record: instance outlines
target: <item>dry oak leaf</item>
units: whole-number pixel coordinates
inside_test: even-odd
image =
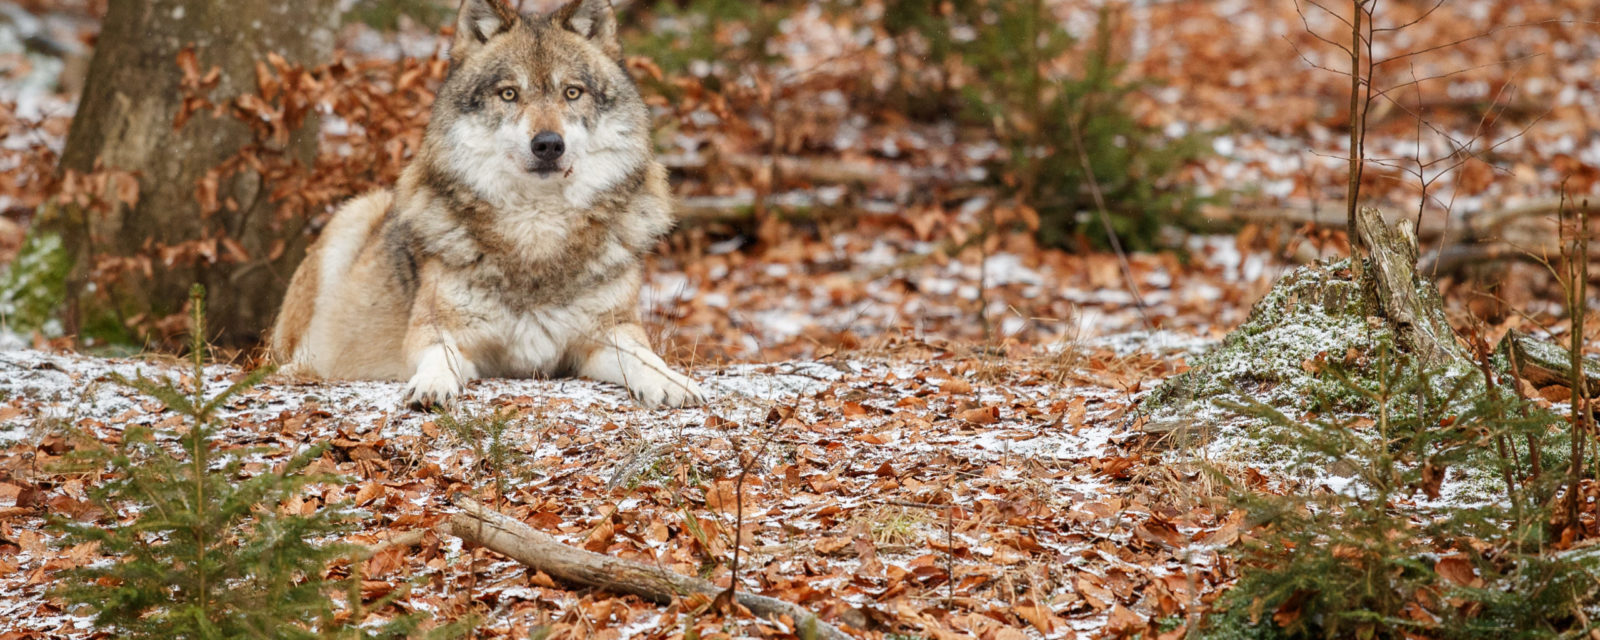
[[[851,539],[840,536],[838,537],[825,537],[818,540],[814,545],[816,552],[823,555],[830,555],[839,554],[851,546]]]
[[[1014,612],[1041,633],[1048,634],[1055,630],[1058,620],[1048,607],[1029,602],[1025,604],[1020,604],[1012,608]]]
[[[608,548],[615,536],[615,528],[610,518],[604,518],[595,528],[585,540],[583,547],[587,550],[598,553],[603,552]]]
[[[1081,575],[1075,582],[1079,593],[1091,607],[1098,610],[1103,609],[1115,602],[1115,597],[1110,590],[1093,581]]]
[[[1119,604],[1114,606],[1108,616],[1106,625],[1107,629],[1113,632],[1128,632],[1140,630],[1145,626],[1145,619],[1133,611]]]
[[[963,379],[957,378],[953,378],[939,383],[939,389],[945,393],[954,394],[966,394],[972,392],[973,387],[970,383]]]

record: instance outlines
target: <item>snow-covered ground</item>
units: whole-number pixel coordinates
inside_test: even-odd
[[[713,398],[703,409],[650,411],[636,408],[618,388],[581,379],[476,381],[452,415],[467,420],[499,414],[511,422],[504,436],[515,460],[499,472],[513,478],[502,508],[574,544],[697,573],[708,555],[728,550],[734,525],[725,497],[739,452],[757,454],[746,491],[744,588],[807,601],[830,619],[850,609],[881,608],[913,620],[932,615],[949,628],[981,632],[985,611],[1009,610],[1017,597],[1001,586],[1031,580],[1048,624],[1036,637],[1073,637],[1105,626],[1115,607],[1149,608],[1147,583],[1210,569],[1209,553],[1186,565],[1174,545],[1151,543],[1151,529],[1197,540],[1217,525],[1206,514],[1155,501],[1119,476],[1129,408],[1127,390],[1085,383],[1093,369],[1062,370],[1058,354],[998,357],[908,347],[897,352],[694,370]],[[82,436],[113,443],[129,424],[180,429],[159,404],[113,381],[112,376],[186,379],[186,366],[170,359],[117,360],[25,350],[0,352],[0,458],[10,475],[0,487],[0,508],[19,547],[0,556],[0,599],[17,629],[57,637],[85,637],[84,620],[57,610],[48,595],[50,569],[62,568],[74,550],[53,549],[38,504],[68,516],[89,517],[82,488],[93,479],[56,474],[52,462]],[[222,446],[265,446],[265,464],[317,442],[335,443],[325,462],[351,480],[323,498],[361,499],[371,516],[355,539],[379,538],[391,530],[427,527],[451,510],[446,497],[456,491],[489,491],[494,484],[471,444],[450,432],[441,416],[401,408],[399,382],[313,382],[271,379],[228,404]],[[429,562],[474,554],[446,537],[371,579],[430,576],[445,586],[473,580],[472,597],[497,602],[487,624],[506,629],[537,619],[549,606],[578,607],[590,597],[543,586],[511,562]],[[657,608],[627,599],[634,612],[598,622],[603,628],[651,638],[674,626],[652,624]],[[936,615],[931,602],[948,588],[928,572],[953,558],[964,617]],[[424,587],[402,606],[448,614],[456,605],[450,589]],[[218,364],[207,369],[206,393],[217,393],[243,373]],[[726,539],[706,550],[685,529],[688,514]],[[612,523],[615,538],[597,546],[592,536],[601,522]],[[1141,339],[1147,344],[1184,342],[1160,336]],[[725,579],[727,567],[715,564],[710,576]]]

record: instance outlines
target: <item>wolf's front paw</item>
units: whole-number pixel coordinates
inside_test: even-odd
[[[418,360],[416,371],[410,380],[403,400],[407,406],[419,408],[430,408],[434,406],[450,406],[460,394],[465,382],[476,376],[476,368],[468,361],[464,359],[453,346],[437,344],[427,348]]]
[[[450,370],[423,366],[409,381],[403,400],[405,405],[412,408],[428,409],[437,406],[451,406],[460,394],[462,387],[459,377]]]
[[[641,405],[651,409],[664,407],[675,408],[699,406],[705,402],[705,394],[695,381],[681,374],[671,371],[652,371],[647,375],[642,375],[630,380],[628,386],[630,392]]]

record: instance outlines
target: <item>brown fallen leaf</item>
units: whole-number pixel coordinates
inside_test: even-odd
[[[1482,579],[1477,575],[1471,562],[1468,558],[1461,555],[1454,555],[1442,558],[1436,562],[1435,571],[1442,577],[1460,586],[1472,588],[1480,587],[1483,583]]]
[[[997,422],[999,418],[999,409],[995,406],[989,406],[985,407],[980,407],[960,412],[956,417],[960,420],[973,424],[984,425],[993,424]]]

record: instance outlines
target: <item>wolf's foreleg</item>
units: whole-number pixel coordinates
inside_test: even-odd
[[[591,349],[578,368],[579,375],[595,380],[617,384],[626,388],[635,399],[647,408],[696,406],[704,403],[705,397],[698,384],[686,376],[674,371],[650,349],[642,327],[631,322],[612,326],[590,344]]]
[[[450,406],[459,395],[467,382],[477,377],[477,368],[452,336],[450,320],[458,315],[443,310],[436,285],[422,288],[414,302],[404,344],[407,366],[413,372],[403,398],[404,404],[426,408],[438,405]]]

